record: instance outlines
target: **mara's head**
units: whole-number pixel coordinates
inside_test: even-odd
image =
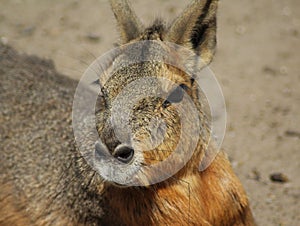
[[[116,18],[121,35],[122,44],[114,53],[104,73],[100,75],[100,83],[104,105],[97,113],[97,129],[100,139],[95,143],[94,167],[106,181],[121,185],[147,185],[160,182],[179,172],[183,167],[194,159],[198,161],[191,170],[196,170],[203,152],[209,130],[202,107],[198,85],[195,81],[195,76],[199,70],[210,63],[214,54],[216,43],[216,22],[217,0],[194,0],[172,24],[167,25],[158,20],[151,26],[145,29],[125,0],[111,0],[112,8]]]

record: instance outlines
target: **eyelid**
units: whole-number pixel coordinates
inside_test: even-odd
[[[173,103],[178,103],[182,101],[184,94],[184,92],[188,90],[190,88],[184,84],[181,84],[178,86],[173,90],[171,92],[168,96],[166,100],[164,101],[162,106],[165,108],[169,106]]]
[[[186,91],[190,89],[187,85],[183,84],[180,84],[179,86]]]

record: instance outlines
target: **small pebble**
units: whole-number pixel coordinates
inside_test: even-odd
[[[300,138],[300,132],[289,130],[288,129],[285,133],[286,136],[291,137],[296,137]]]
[[[263,73],[264,72],[268,74],[275,75],[273,76],[277,75],[277,71],[273,68],[269,66],[265,66],[263,69]]]
[[[271,181],[279,183],[285,183],[289,181],[288,177],[285,175],[281,173],[274,173],[270,175],[270,177]]]
[[[0,40],[3,45],[7,45],[8,43],[8,38],[4,37],[0,37],[2,38]]]
[[[34,33],[35,29],[35,26],[30,26],[25,28],[21,31],[22,36],[23,35],[26,36],[30,36]]]
[[[99,35],[92,33],[88,34],[87,33],[86,38],[90,41],[96,42],[100,41],[101,37]]]

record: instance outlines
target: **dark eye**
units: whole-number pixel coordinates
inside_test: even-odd
[[[165,108],[172,104],[173,103],[178,103],[182,101],[184,96],[184,92],[189,88],[186,85],[182,84],[178,86],[169,94],[169,95],[165,101],[164,100],[163,107]]]

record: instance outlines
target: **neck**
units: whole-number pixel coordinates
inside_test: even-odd
[[[222,225],[233,224],[240,219],[244,221],[248,217],[248,202],[242,187],[232,171],[229,162],[223,153],[219,153],[215,160],[205,171],[201,172],[195,170],[191,172],[186,170],[191,166],[188,165],[172,178],[164,182],[148,187],[142,187],[120,188],[112,186],[108,186],[104,194],[104,198],[107,205],[106,216],[107,223],[112,223],[124,225],[207,225],[208,222],[214,225]]]

